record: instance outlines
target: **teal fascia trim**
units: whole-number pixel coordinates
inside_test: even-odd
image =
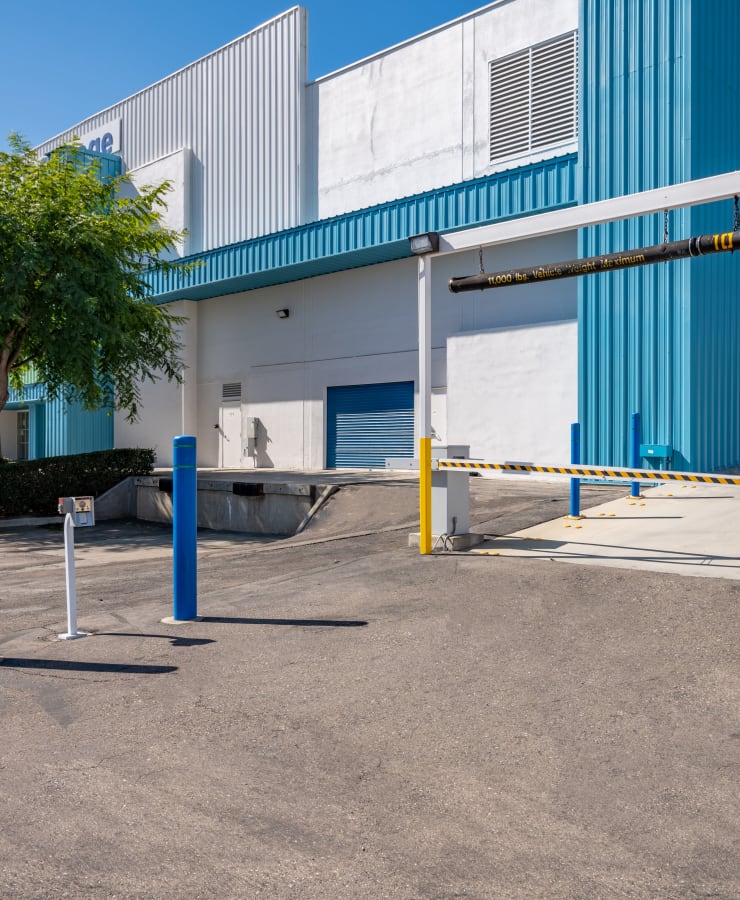
[[[19,391],[12,388],[9,391],[9,399],[5,408],[12,409],[19,409],[24,408],[30,403],[43,401],[45,399],[44,392],[44,386],[40,383],[32,382],[23,385],[22,389]]]
[[[187,258],[203,264],[189,273],[156,273],[150,278],[156,301],[162,303],[181,299],[200,300],[410,257],[409,236],[428,231],[445,232],[477,226],[533,213],[576,205],[577,157],[575,153],[421,194],[220,248]]]

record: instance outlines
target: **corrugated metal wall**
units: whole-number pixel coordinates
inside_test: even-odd
[[[113,448],[113,417],[112,410],[86,411],[78,403],[66,404],[60,399],[47,400],[45,386],[35,381],[36,377],[32,370],[25,375],[23,391],[11,391],[8,407],[13,409],[28,408],[32,413],[29,419],[30,431],[29,449],[31,458],[87,452]]]
[[[77,404],[72,404],[66,408],[67,430],[67,446],[66,453],[72,454],[113,448],[113,428],[114,418],[111,410],[105,410],[87,411]]]
[[[732,364],[733,334],[737,334],[737,262],[731,258],[680,262],[581,279],[579,286],[580,419],[583,427],[584,458],[593,463],[628,464],[630,413],[642,413],[643,441],[674,446],[673,468],[698,469],[726,466],[740,461],[738,367]],[[731,114],[733,94],[719,85],[711,104],[705,105],[709,60],[725,68],[738,37],[738,7],[698,4],[688,0],[581,0],[581,96],[580,201],[589,202],[737,168],[738,124]],[[665,227],[662,215],[586,229],[580,236],[581,255],[588,256],[662,242]],[[731,229],[729,207],[720,221],[708,210],[676,210],[669,215],[669,239],[677,239],[700,233]]]
[[[80,123],[38,148],[45,153],[63,140],[122,118],[121,155],[129,171],[188,146],[196,159],[191,190],[191,239],[193,248],[208,249],[298,225],[301,221],[301,155],[304,127],[306,68],[306,11],[298,6],[246,35],[116,105]]]
[[[59,399],[45,401],[43,384],[30,384],[22,393],[12,392],[7,408],[18,409],[28,408],[30,412],[29,423],[30,428],[29,451],[30,458],[35,458],[80,453],[113,448],[113,416],[110,410],[86,411],[78,404],[66,404]]]
[[[691,362],[690,443],[687,455],[697,469],[718,469],[740,464],[740,302],[740,255],[724,254],[718,257],[699,260],[690,264],[691,318],[689,349]],[[740,91],[728,74],[733,68],[740,39],[740,3],[709,4],[692,0],[690,25],[692,38],[691,101],[692,121],[691,144],[691,178],[697,178],[740,168]],[[731,230],[733,222],[732,202],[693,208],[690,213],[692,234]]]

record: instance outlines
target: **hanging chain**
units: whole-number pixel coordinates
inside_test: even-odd
[[[739,200],[738,195],[734,195],[734,207],[733,228],[733,232],[740,231],[740,211]]]
[[[484,274],[483,251],[482,244],[479,248],[479,265],[480,275]]]
[[[669,213],[666,208],[664,211],[663,244],[667,244],[669,240]]]

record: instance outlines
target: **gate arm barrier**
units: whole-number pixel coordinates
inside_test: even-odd
[[[599,256],[559,262],[546,265],[459,277],[449,279],[449,290],[454,293],[512,286],[586,275],[652,264],[685,258],[730,251],[740,248],[740,231],[698,236],[682,240]]]
[[[551,466],[517,463],[499,463],[454,459],[433,460],[432,465],[441,469],[488,470],[528,473],[534,472],[548,474],[624,480],[665,481],[674,481],[731,485],[740,485],[740,476],[721,475],[713,474],[629,468],[620,468],[585,465]]]

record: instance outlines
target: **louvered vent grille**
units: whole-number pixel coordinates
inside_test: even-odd
[[[526,153],[575,140],[577,133],[577,33],[573,32],[555,40],[529,48],[511,56],[490,63],[490,161]]]
[[[242,387],[241,383],[226,383],[222,385],[222,400],[241,400],[241,395]]]

